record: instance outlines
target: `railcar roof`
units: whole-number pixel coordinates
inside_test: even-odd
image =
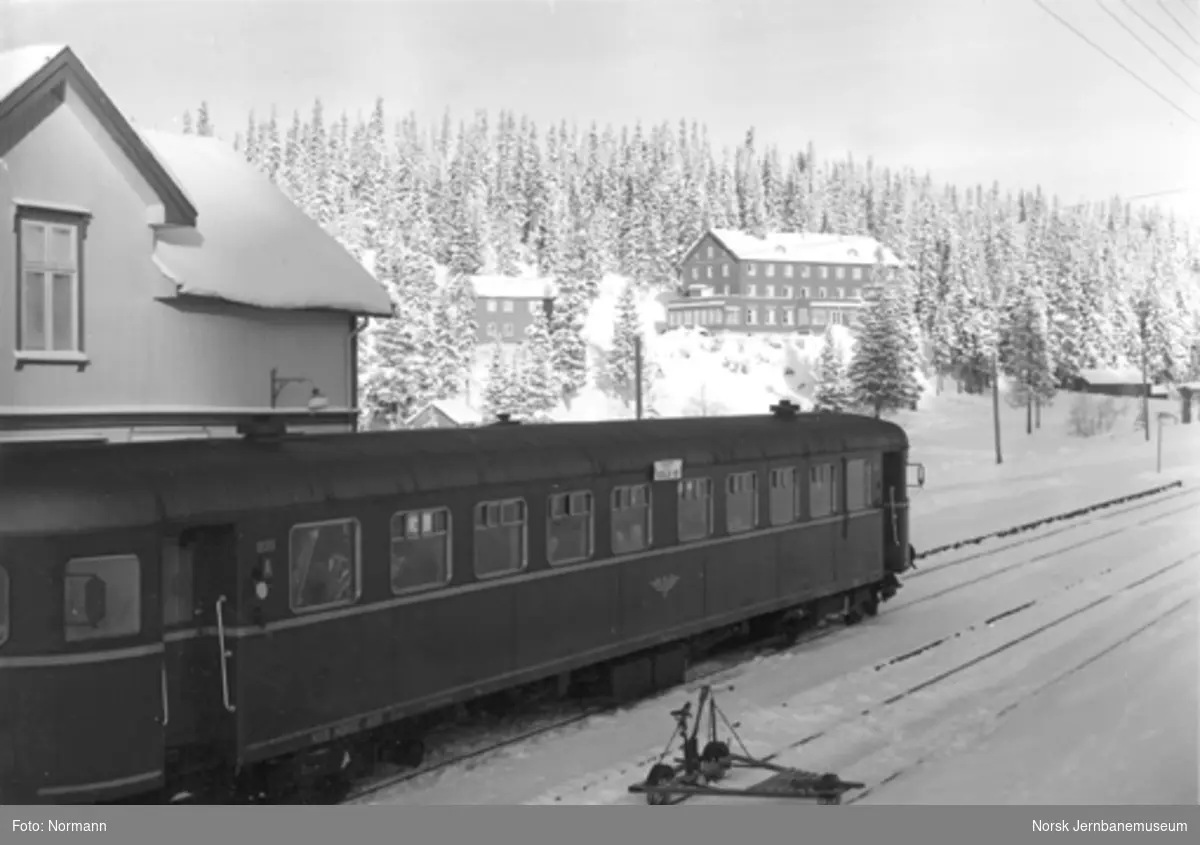
[[[230,440],[0,449],[0,533],[98,530],[213,517],[242,511],[520,483],[578,480],[603,475],[648,473],[655,460],[682,458],[685,467],[838,454],[845,451],[905,449],[909,441],[896,424],[858,415],[801,414],[787,420],[769,416],[696,418],[545,425],[516,425],[287,437],[276,443]]]

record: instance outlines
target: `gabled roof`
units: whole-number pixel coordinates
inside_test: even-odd
[[[555,294],[555,284],[549,279],[532,276],[477,275],[471,279],[475,297],[492,298],[533,299],[553,298]]]
[[[431,401],[409,417],[405,424],[409,424],[426,411],[432,408],[438,411],[459,425],[480,425],[484,420],[483,414],[464,401],[457,399],[444,399]]]
[[[386,288],[357,260],[286,196],[264,175],[225,143],[216,138],[143,130],[142,136],[159,159],[197,201],[202,211],[194,229],[160,230],[153,255],[165,278],[175,285],[177,295],[211,298],[249,306],[272,309],[325,310],[384,317],[392,315],[392,303]]]
[[[884,266],[900,266],[901,262],[893,252],[873,238],[866,236],[849,236],[807,232],[797,233],[771,233],[762,238],[739,230],[714,228],[708,231],[684,253],[685,257],[707,236],[711,235],[738,260],[767,261],[779,263],[802,263],[858,266],[872,266],[876,263],[878,250],[882,250]]]
[[[37,45],[0,52],[0,127],[11,120],[18,120],[45,97],[54,95],[61,85],[67,84],[90,109],[163,202],[166,222],[173,225],[194,226],[197,210],[183,189],[160,164],[130,124],[112,102],[80,60],[67,46]]]

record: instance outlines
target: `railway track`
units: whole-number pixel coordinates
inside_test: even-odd
[[[1016,548],[1174,500],[1187,499],[1188,504],[1035,556],[1003,567],[907,602],[896,602],[886,607],[880,614],[893,614],[902,609],[976,585],[981,582],[1029,565],[1049,560],[1083,546],[1096,544],[1196,507],[1194,497],[1200,490],[1186,489],[1168,496],[1160,496],[1115,510],[1104,510],[1101,514],[1014,542],[987,549],[932,567],[924,567],[909,575],[927,574],[960,566]],[[371,798],[407,783],[433,776],[442,771],[462,766],[470,769],[474,763],[522,742],[566,730],[595,716],[614,711],[611,707],[586,707],[562,717],[533,724],[506,736],[483,741],[478,745],[411,770],[361,781],[339,799],[344,803],[366,803]],[[717,665],[695,672],[682,687],[689,689],[703,683],[717,683],[731,672],[740,671],[748,659],[765,650],[760,643],[757,647],[730,652],[725,658],[706,662]],[[1020,605],[873,667],[878,671],[917,656],[974,630],[1033,607],[1038,599]],[[847,630],[831,626],[812,631],[787,646],[784,651],[800,648]],[[1062,590],[1069,590],[1089,581],[1107,576],[1121,567],[1117,565],[1067,584]]]

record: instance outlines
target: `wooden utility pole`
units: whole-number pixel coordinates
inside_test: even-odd
[[[634,337],[634,351],[635,379],[634,377],[636,400],[636,419],[641,420],[643,417],[643,385],[642,342],[640,335]]]

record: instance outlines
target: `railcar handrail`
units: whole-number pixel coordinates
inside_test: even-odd
[[[168,686],[166,667],[165,662],[161,667],[161,686],[163,713],[162,726],[165,728],[169,723],[169,709]]]
[[[225,629],[223,618],[223,606],[227,599],[223,594],[218,599],[215,605],[217,621],[218,644],[221,652],[221,674],[223,698],[223,703],[226,710],[231,713],[236,712],[236,705],[231,703],[230,696],[227,661],[233,654],[226,648]]]

